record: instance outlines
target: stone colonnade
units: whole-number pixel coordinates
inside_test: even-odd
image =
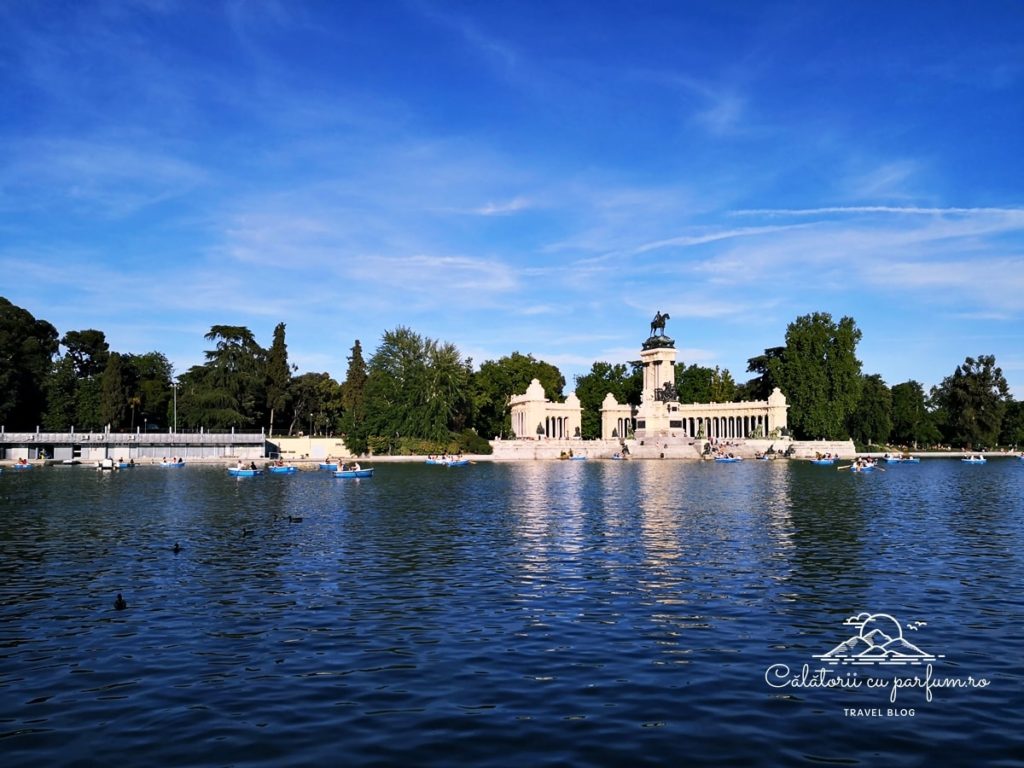
[[[787,426],[787,404],[784,396],[777,387],[766,401],[700,404],[667,404],[668,433],[677,437],[729,439],[766,438],[775,435]],[[651,429],[634,407],[617,403],[616,399],[609,392],[602,405],[602,438],[613,439],[613,429],[616,437],[624,437],[629,433],[624,430]]]
[[[575,439],[581,437],[582,413],[580,402],[575,393],[571,393],[564,403],[551,402],[547,399],[543,388],[537,379],[533,379],[524,395],[514,395],[510,398],[512,431],[517,439]]]

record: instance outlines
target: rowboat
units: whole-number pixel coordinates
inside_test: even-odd
[[[297,472],[297,468],[294,466],[269,466],[269,472],[275,474],[292,474]]]
[[[338,467],[337,463],[319,463],[319,470],[330,471],[337,471]]]
[[[443,463],[450,467],[453,466],[464,466],[469,464],[471,462],[467,459],[461,459],[455,460],[453,459]]]
[[[122,470],[134,468],[136,465],[132,462],[117,462],[117,468]]]
[[[720,463],[733,463],[737,462],[742,461],[742,457],[716,457],[713,461]]]
[[[578,456],[574,456],[570,457],[570,460],[577,461],[583,461],[587,460],[587,456],[583,456],[577,455]]]
[[[851,466],[851,472],[867,472],[872,471],[876,468],[873,464],[866,464],[868,465],[856,466],[857,465]]]
[[[339,470],[334,472],[334,476],[337,478],[347,479],[356,478],[365,478],[373,476],[374,468],[364,468],[356,470]]]
[[[185,461],[179,461],[177,462],[161,462],[159,466],[166,467],[185,467]]]
[[[830,458],[826,459],[812,459],[810,460],[812,464],[821,465],[831,465],[835,463],[835,459]]]
[[[986,458],[981,456],[964,457],[960,460],[964,463],[975,464],[983,464],[987,462]]]
[[[34,465],[28,463],[25,464],[14,464],[12,469],[19,470],[28,470],[32,469]]]
[[[258,469],[228,468],[227,471],[229,476],[238,477],[252,477],[263,474],[263,470]]]

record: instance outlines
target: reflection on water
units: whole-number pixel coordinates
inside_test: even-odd
[[[937,460],[862,476],[784,460],[735,464],[589,461],[443,467],[382,465],[370,481],[340,482],[324,472],[234,480],[217,470],[145,468],[115,474],[68,468],[0,476],[0,739],[7,764],[220,764],[623,765],[923,764],[940,758],[952,765],[951,740],[971,739],[973,765],[1011,754],[1022,695],[1022,527],[1024,466],[1007,460],[976,468]],[[846,719],[843,706],[875,706],[870,697],[833,691],[773,691],[764,684],[764,670],[773,662],[798,666],[842,640],[842,620],[865,609],[927,621],[920,641],[944,656],[946,673],[983,674],[994,680],[985,691],[946,693],[907,723]],[[129,609],[115,612],[112,600],[124,592]]]

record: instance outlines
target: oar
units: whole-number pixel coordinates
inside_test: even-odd
[[[852,464],[850,465],[841,466],[837,467],[837,471],[848,469],[849,469],[853,466]]]

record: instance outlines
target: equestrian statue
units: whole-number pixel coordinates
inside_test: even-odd
[[[651,338],[655,337],[657,334],[657,330],[661,330],[661,336],[665,336],[665,328],[666,320],[670,319],[670,315],[667,313],[661,313],[659,309],[651,323]]]

